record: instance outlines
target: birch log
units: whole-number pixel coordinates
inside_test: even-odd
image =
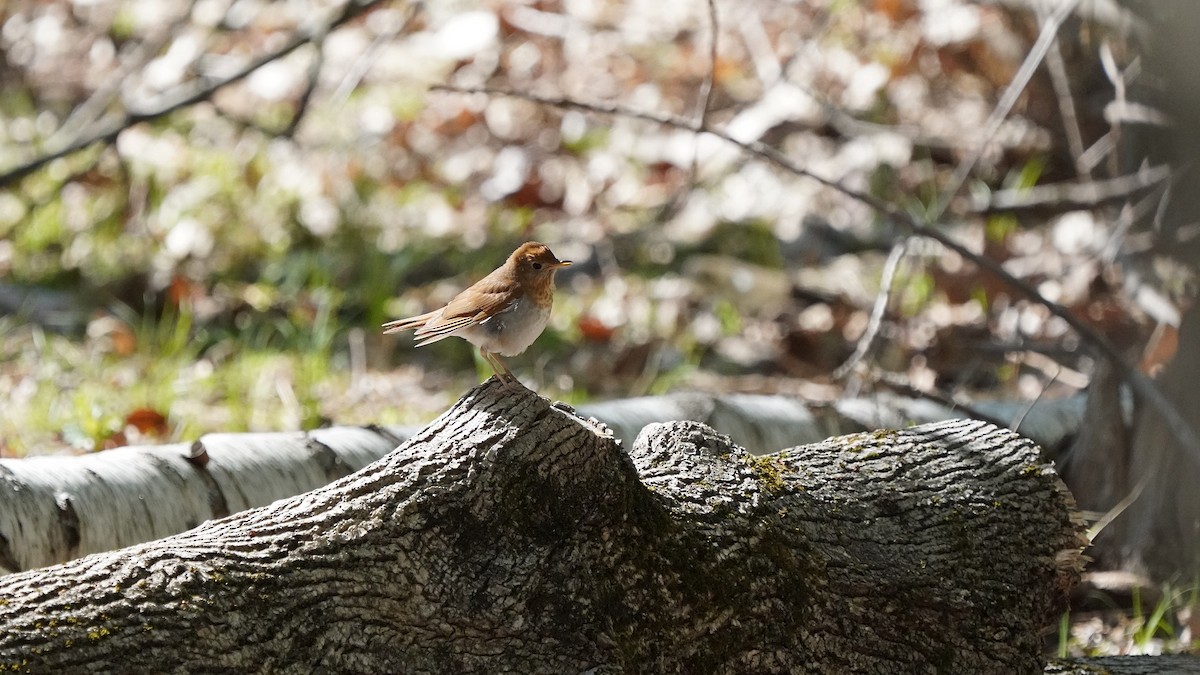
[[[606,672],[1022,673],[1041,669],[1041,629],[1055,621],[1080,567],[1080,531],[1069,494],[1030,441],[983,423],[963,421],[849,436],[762,457],[751,456],[700,423],[684,422],[649,426],[628,455],[602,426],[530,393],[512,394],[492,380],[470,392],[449,411],[381,461],[312,492],[210,522],[181,535],[0,578],[0,666],[27,672],[240,672],[555,673]]]
[[[360,469],[395,448],[408,434],[404,429],[343,427],[302,433],[210,434],[191,444],[126,447],[78,457],[50,456],[0,460],[0,574],[50,565],[94,553],[176,534],[209,520],[305,492]]]

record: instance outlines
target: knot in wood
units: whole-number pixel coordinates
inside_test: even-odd
[[[690,421],[679,421],[648,425],[639,436],[630,455],[644,484],[662,498],[675,502],[672,507],[694,514],[751,513],[760,505],[764,485],[752,465],[752,456],[732,442],[730,438],[701,423]]]

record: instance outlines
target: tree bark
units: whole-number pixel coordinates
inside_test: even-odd
[[[1132,257],[1144,267],[1160,263],[1168,255],[1186,266],[1193,274],[1200,273],[1200,244],[1190,232],[1200,217],[1200,190],[1180,187],[1194,181],[1196,156],[1200,156],[1200,71],[1195,65],[1200,56],[1200,41],[1196,40],[1195,27],[1200,24],[1200,4],[1192,0],[1144,0],[1130,4],[1150,20],[1152,38],[1145,43],[1144,66],[1146,77],[1138,79],[1157,87],[1151,100],[1172,120],[1170,128],[1126,131],[1140,153],[1127,153],[1141,163],[1143,156],[1156,163],[1169,158],[1176,173],[1175,188],[1164,198],[1158,214],[1143,228],[1153,233],[1156,246],[1153,256]],[[1138,495],[1125,514],[1113,523],[1115,532],[1112,539],[1127,567],[1144,570],[1157,580],[1195,579],[1200,573],[1200,457],[1188,452],[1167,429],[1158,410],[1145,404],[1140,409],[1127,464],[1128,481]],[[1200,311],[1192,292],[1191,305],[1182,315],[1177,354],[1163,368],[1158,381],[1164,394],[1196,430],[1200,431],[1200,391],[1195,384],[1200,368]],[[1131,265],[1132,276],[1146,275],[1143,270]],[[1114,465],[1126,458],[1118,456],[1109,460]]]
[[[209,434],[192,443],[121,448],[89,455],[0,459],[0,575],[37,568],[182,532],[200,523],[311,490],[360,469],[391,451],[416,430],[396,427],[334,427],[303,433]],[[682,393],[602,402],[580,407],[580,414],[601,419],[624,443],[631,444],[647,423],[692,419],[714,427],[754,454],[763,454],[841,433],[962,417],[962,413],[930,401],[890,395],[837,401],[833,406],[817,406],[790,397],[729,394]],[[1052,452],[1078,431],[1083,398],[1037,402],[989,402],[976,407],[980,413],[1001,421],[1021,419],[1019,431]]]
[[[358,470],[387,453],[409,434],[402,429],[343,427],[300,433],[210,434],[193,443],[121,448],[90,455],[0,459],[0,574],[41,567],[182,532],[204,522],[305,492]]]
[[[1200,459],[1187,453],[1161,423],[1155,410],[1142,409],[1127,466],[1114,465],[1114,472],[1123,471],[1129,474],[1129,484],[1137,486],[1138,495],[1122,519],[1113,522],[1119,527],[1111,538],[1127,567],[1145,571],[1155,580],[1194,579],[1200,576],[1200,491],[1197,487],[1200,476]],[[1200,370],[1200,348],[1197,343],[1200,332],[1200,308],[1194,306],[1184,316],[1180,337],[1180,349],[1159,380],[1163,392],[1189,420],[1200,420],[1200,393],[1194,384]]]
[[[1041,629],[1055,621],[1078,574],[1082,542],[1070,495],[1031,442],[985,423],[964,421],[853,435],[761,457],[751,456],[700,423],[686,422],[648,426],[628,455],[602,426],[528,392],[513,395],[493,380],[471,391],[444,415],[384,459],[325,487],[201,526],[178,536],[0,578],[0,665],[31,672],[521,672],[943,672],[1012,673],[1041,670]]]

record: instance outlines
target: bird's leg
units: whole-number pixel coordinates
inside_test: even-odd
[[[483,357],[489,364],[500,380],[503,385],[510,391],[515,391],[513,384],[519,382],[497,355],[488,351],[481,347],[480,352]]]
[[[501,383],[505,381],[504,375],[493,360],[492,354],[483,347],[479,347],[479,352],[481,356],[501,381]]]
[[[500,376],[502,381],[507,389],[512,392],[518,392],[523,386],[520,382],[511,372],[499,357],[494,353],[490,355],[494,364],[499,367],[499,372],[503,372]]]

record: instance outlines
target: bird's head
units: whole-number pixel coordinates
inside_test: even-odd
[[[569,266],[573,263],[568,260],[559,260],[546,245],[538,242],[527,242],[519,247],[509,258],[509,264],[515,268],[518,277],[522,282],[538,286],[542,285],[552,286],[555,272],[561,268]]]

